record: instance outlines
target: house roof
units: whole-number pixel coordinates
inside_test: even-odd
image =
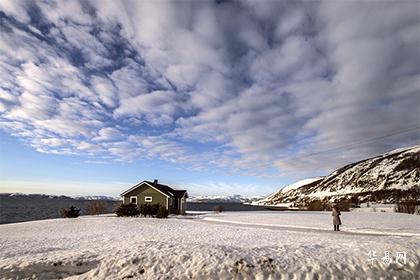
[[[175,197],[182,198],[185,194],[186,198],[188,198],[188,194],[186,190],[174,190]]]
[[[120,195],[121,196],[122,196],[143,185],[144,184],[146,184],[154,188],[166,196],[171,197],[175,197],[180,198],[184,196],[185,194],[188,198],[187,190],[175,190],[170,187],[169,186],[149,181],[142,181]]]

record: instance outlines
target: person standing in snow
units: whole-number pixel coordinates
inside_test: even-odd
[[[341,214],[337,206],[338,205],[334,205],[332,210],[333,222],[334,227],[334,231],[339,231],[339,226],[341,225],[341,221],[340,216]]]

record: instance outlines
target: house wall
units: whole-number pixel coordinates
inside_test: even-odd
[[[130,197],[132,196],[136,196],[137,198],[137,205],[145,204],[145,197],[147,196],[151,196],[152,198],[152,202],[148,202],[148,203],[155,204],[160,204],[166,207],[167,207],[167,197],[160,192],[152,188],[145,184],[144,185],[124,195],[124,198],[123,203],[127,205],[130,201]]]
[[[186,212],[187,203],[186,200],[185,195],[184,197],[180,199],[180,203],[179,208],[180,206],[179,210],[180,208],[180,214],[185,214]]]

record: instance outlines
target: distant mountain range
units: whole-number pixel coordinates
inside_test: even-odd
[[[98,195],[82,196],[73,196],[59,195],[37,194],[11,193],[0,193],[0,196],[6,197],[8,196],[12,197],[16,197],[40,199],[59,199],[80,200],[87,201],[92,200],[115,201],[119,201],[121,197],[102,196]],[[236,194],[237,195],[231,195],[209,196],[196,196],[188,198],[188,202],[201,203],[221,202],[226,203],[250,203],[259,200],[263,198],[262,196],[244,197],[240,195]]]
[[[120,197],[101,196],[98,195],[94,195],[90,196],[72,196],[73,199],[80,200],[102,200],[117,201],[121,199]]]
[[[86,200],[103,200],[116,201],[121,199],[119,197],[103,196],[96,195],[86,196],[74,196],[58,195],[38,194],[34,194],[14,193],[0,193],[0,196],[20,197],[33,198],[54,199],[65,199]]]
[[[250,203],[254,201],[260,200],[262,198],[261,196],[249,197],[244,197],[240,195],[224,195],[220,196],[197,196],[188,198],[188,202],[199,203],[214,203],[218,202],[223,203]]]
[[[285,187],[261,200],[255,202],[252,204],[261,205],[296,206],[306,205],[310,202],[319,200],[326,202],[330,202],[344,200],[357,200],[361,202],[372,201],[379,201],[387,203],[394,203],[402,199],[413,199],[420,200],[420,145],[412,147],[399,149],[371,158],[347,165],[333,172],[329,176],[302,180],[291,185]]]

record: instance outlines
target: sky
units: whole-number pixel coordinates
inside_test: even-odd
[[[81,195],[117,195],[141,180],[157,179],[176,188],[187,189],[191,195],[214,195],[241,194],[245,196],[266,195],[296,180],[327,174],[343,165],[395,149],[420,144],[420,1],[126,1],[15,1],[1,0],[0,9],[0,192],[13,192]]]

